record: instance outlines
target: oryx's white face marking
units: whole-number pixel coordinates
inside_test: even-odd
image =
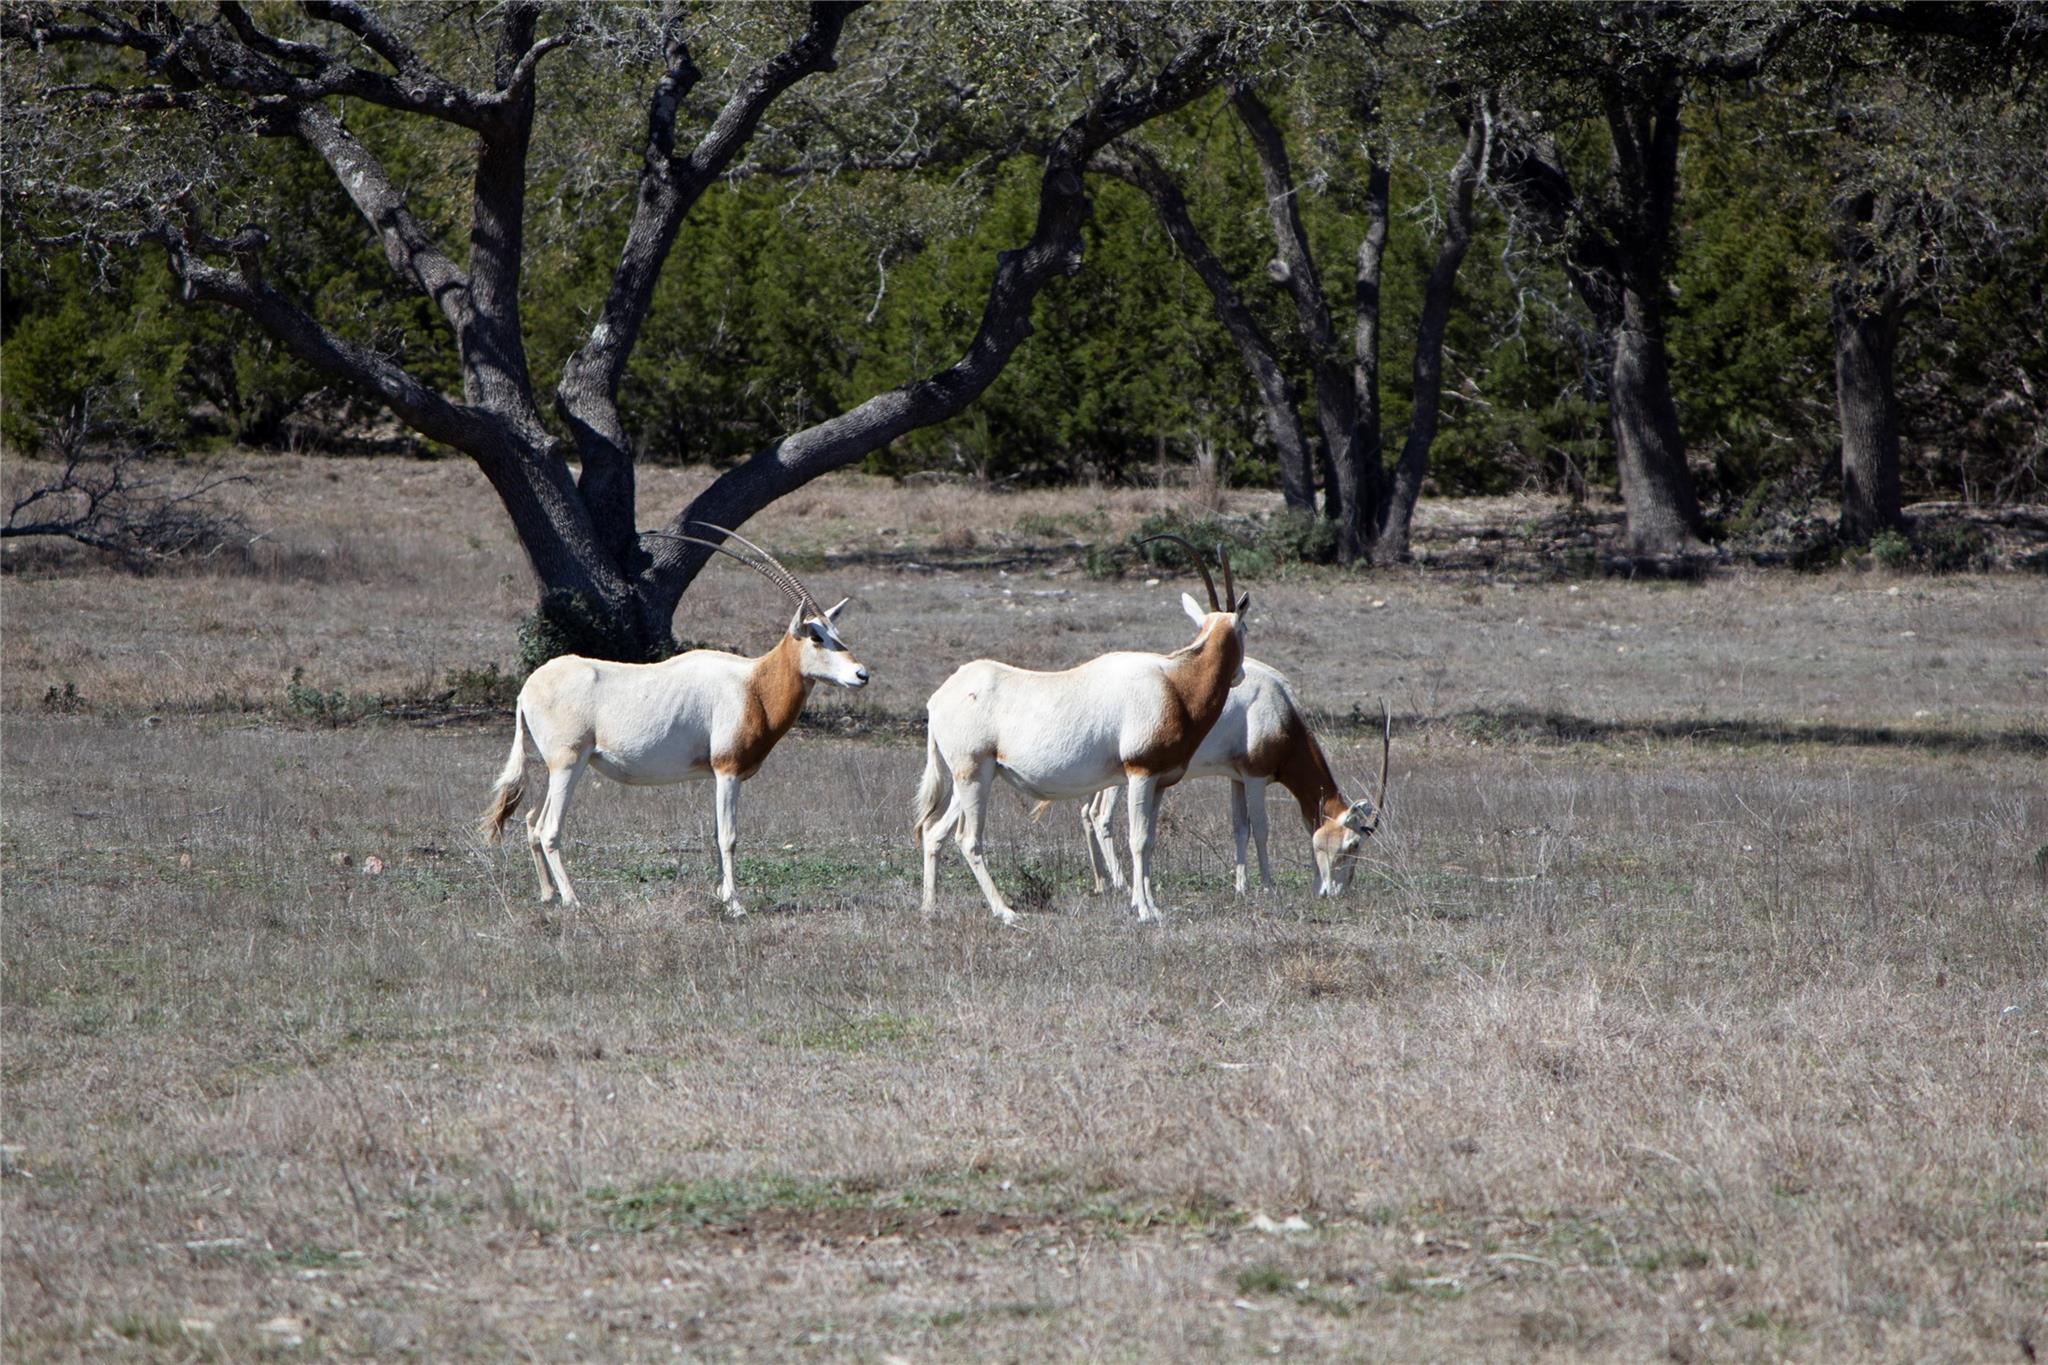
[[[853,690],[865,686],[871,679],[870,670],[853,656],[837,629],[836,618],[850,600],[845,598],[823,613],[807,617],[800,611],[793,616],[787,633],[798,642],[800,653],[799,668],[804,678],[830,682]]]

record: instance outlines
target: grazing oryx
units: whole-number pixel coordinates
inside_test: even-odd
[[[1244,662],[1244,680],[1231,690],[1226,707],[1188,765],[1186,777],[1231,777],[1231,812],[1236,854],[1235,885],[1239,895],[1247,893],[1247,834],[1255,842],[1261,880],[1267,890],[1275,888],[1267,857],[1266,787],[1275,780],[1295,797],[1311,837],[1318,896],[1340,896],[1349,884],[1363,840],[1377,831],[1384,805],[1392,724],[1383,711],[1383,751],[1377,797],[1349,801],[1344,795],[1283,674],[1249,657]],[[1114,856],[1111,828],[1115,791],[1102,790],[1084,808],[1082,820],[1097,892],[1103,891],[1105,872],[1119,890],[1125,885]]]
[[[1132,904],[1141,921],[1158,917],[1149,877],[1160,789],[1178,780],[1242,674],[1245,598],[1235,598],[1226,553],[1222,560],[1228,600],[1219,601],[1214,582],[1195,547],[1177,536],[1162,536],[1183,546],[1193,558],[1208,590],[1209,612],[1184,593],[1182,603],[1199,628],[1192,644],[1170,655],[1133,652],[1108,653],[1061,673],[1032,671],[985,659],[963,665],[928,700],[927,764],[918,793],[914,840],[922,846],[925,913],[933,911],[939,841],[951,830],[996,919],[1009,924],[1018,920],[991,879],[981,848],[988,794],[998,772],[1028,798],[1039,801],[1085,797],[1121,779],[1127,786],[1132,866]],[[941,786],[949,772],[955,786],[941,815]]]
[[[851,689],[866,685],[871,672],[851,655],[834,624],[848,598],[828,610],[773,556],[734,531],[693,522],[739,541],[764,559],[764,564],[706,539],[678,536],[735,558],[775,584],[795,606],[785,634],[769,652],[755,659],[713,650],[693,650],[652,665],[559,656],[534,671],[520,690],[511,751],[480,826],[487,840],[495,843],[524,793],[525,741],[529,735],[548,768],[547,795],[525,818],[543,903],[558,891],[564,907],[578,904],[561,858],[562,829],[572,795],[586,765],[624,785],[659,785],[710,778],[716,785],[716,819],[722,877],[719,894],[730,916],[744,915],[733,880],[741,782],[752,776],[801,711],[813,683],[822,679]]]

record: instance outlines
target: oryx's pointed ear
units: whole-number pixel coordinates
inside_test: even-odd
[[[1202,623],[1206,614],[1198,602],[1189,594],[1184,592],[1181,596],[1181,602],[1187,615],[1198,625]]]
[[[825,619],[836,624],[836,618],[839,613],[850,601],[850,597],[843,597],[839,602],[827,610],[824,614]]]
[[[800,607],[792,615],[787,631],[789,637],[802,638],[803,634],[804,614]]]
[[[1249,591],[1239,595],[1235,605],[1230,609],[1235,613],[1241,616],[1247,612],[1251,601]]]

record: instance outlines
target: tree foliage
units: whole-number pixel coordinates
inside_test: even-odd
[[[1049,154],[1208,38],[1200,77],[1122,130],[1180,178],[1190,217],[1291,375],[1298,422],[1316,433],[1320,410],[1299,299],[1268,274],[1276,244],[1256,144],[1221,83],[1254,84],[1292,158],[1293,200],[1344,364],[1373,166],[1388,180],[1379,324],[1376,479],[1389,477],[1415,406],[1414,346],[1461,140],[1455,104],[1490,92],[1541,131],[1579,192],[1576,224],[1627,218],[1627,176],[1613,179],[1616,83],[1663,72],[1683,81],[1670,220],[1652,279],[1686,473],[1711,509],[1738,506],[1765,486],[1829,488],[1839,445],[1829,299],[1844,277],[1837,206],[1851,187],[1872,195],[1863,260],[1904,298],[1895,381],[1908,496],[2038,497],[2044,478],[2043,103],[2028,61],[1986,62],[1983,52],[2030,52],[2028,6],[1917,7],[1432,5],[1408,11],[1159,5],[883,7],[836,16],[830,56],[749,106],[749,84],[797,52],[827,6],[586,7],[534,13],[524,42],[507,49],[506,9],[321,5],[10,7],[4,158],[8,234],[0,325],[5,440],[26,449],[95,391],[164,440],[323,446],[380,437],[459,445],[461,425],[420,421],[422,405],[489,402],[496,372],[525,374],[524,443],[566,469],[506,497],[582,499],[594,521],[586,568],[562,573],[536,548],[542,586],[660,616],[696,563],[632,538],[631,461],[704,461],[728,471],[720,514],[736,520],[789,479],[852,457],[884,471],[943,468],[993,480],[1142,479],[1202,457],[1239,482],[1273,483],[1283,463],[1270,412],[1203,283],[1139,190],[1091,172],[994,363],[916,422],[874,416],[976,356],[1002,279],[1045,225]],[[1427,492],[1614,488],[1613,342],[1559,241],[1539,241],[1497,163],[1488,166],[1442,336],[1441,415],[1429,457]],[[508,369],[453,330],[435,259],[477,289],[479,134],[525,91],[533,95],[514,221],[521,235]],[[223,297],[255,278],[367,369],[342,374],[246,304],[192,309],[180,296]],[[649,277],[622,357],[600,355],[608,301],[637,267]],[[380,201],[335,172],[355,146],[396,195]],[[667,137],[685,180],[650,179],[650,147]],[[717,145],[722,118],[754,121]]]

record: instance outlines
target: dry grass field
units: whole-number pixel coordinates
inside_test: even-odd
[[[1091,896],[1077,820],[997,806],[994,865],[1028,925],[1000,930],[949,849],[941,917],[921,919],[908,825],[923,697],[961,660],[983,654],[1054,666],[1110,646],[1183,644],[1177,580],[1089,579],[1066,547],[1121,536],[1173,493],[1011,494],[833,479],[759,518],[759,539],[797,551],[820,592],[856,596],[846,632],[879,681],[861,696],[823,695],[746,792],[741,854],[747,921],[717,919],[709,788],[584,788],[567,852],[589,911],[543,916],[523,849],[484,849],[471,832],[510,725],[445,702],[450,673],[509,663],[531,588],[482,481],[458,464],[246,459],[254,548],[203,570],[136,578],[70,554],[14,548],[1,584],[1,1350],[8,1359],[1524,1359],[2032,1360],[2048,1349],[2048,601],[2040,578],[1727,573],[1687,586],[1436,569],[1358,577],[1302,572],[1253,582],[1252,652],[1292,673],[1353,780],[1377,760],[1367,725],[1385,696],[1397,720],[1389,820],[1347,900],[1310,899],[1306,838],[1276,804],[1277,896],[1233,900],[1225,789],[1196,783],[1167,797],[1159,926]],[[760,649],[779,623],[770,589],[728,565],[685,601],[680,635]],[[651,471],[647,505],[671,507],[701,475]],[[1440,539],[1465,515],[1515,520],[1541,508],[1429,509]]]

